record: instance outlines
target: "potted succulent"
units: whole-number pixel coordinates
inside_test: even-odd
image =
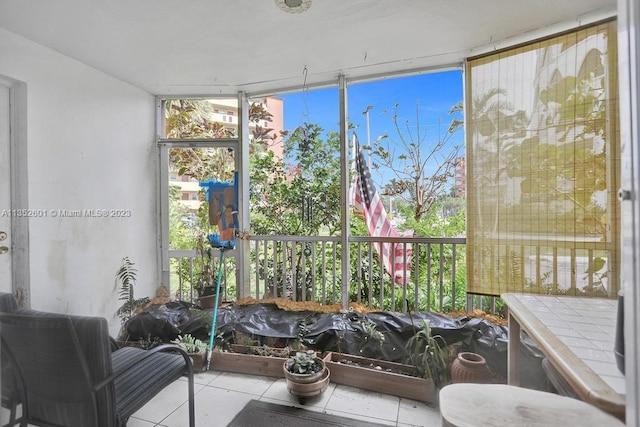
[[[290,393],[298,397],[300,403],[304,405],[306,398],[318,395],[328,388],[330,374],[329,370],[326,366],[324,360],[318,357],[315,351],[311,350],[297,352],[286,360],[283,365],[284,374],[287,387]]]
[[[174,344],[176,344],[185,349],[191,358],[193,363],[193,373],[202,372],[206,370],[206,357],[208,348],[207,344],[189,334],[184,335],[178,335],[177,339],[170,341]]]

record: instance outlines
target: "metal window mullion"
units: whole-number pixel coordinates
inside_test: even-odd
[[[373,248],[371,242],[368,242],[368,281],[368,304],[369,308],[373,308]]]
[[[454,313],[456,310],[456,305],[455,307],[456,299],[456,243],[452,244],[452,272],[451,276],[452,286],[452,309],[451,309]]]
[[[314,242],[311,247],[312,247],[311,260],[311,281],[312,287],[311,289],[312,301],[317,301],[316,294],[316,283],[317,275],[316,271],[317,251],[317,243]]]
[[[322,241],[321,246],[322,253],[321,254],[321,263],[322,267],[321,271],[322,283],[322,303],[324,304],[327,300],[326,277],[327,279],[326,264],[326,241]]]
[[[571,277],[571,291],[570,295],[576,295],[577,293],[577,283],[576,260],[577,254],[575,248],[571,248],[570,251],[570,255]]]
[[[420,244],[412,244],[413,270],[413,274],[414,296],[414,311],[419,311],[419,277],[419,264]]]
[[[331,302],[335,304],[337,300],[336,296],[337,274],[337,261],[336,263],[337,255],[337,248],[335,244],[333,245],[333,249],[332,278],[332,298]]]
[[[357,253],[356,272],[357,270],[356,285],[357,292],[356,301],[361,304],[362,276],[362,246],[361,242],[357,242]]]
[[[538,289],[534,289],[535,294],[536,293],[540,293],[542,288],[542,274],[541,267],[542,269],[541,262],[541,248],[538,244],[536,247],[536,288]]]
[[[304,242],[300,242],[300,248],[301,252],[300,259],[300,268],[301,266],[300,272],[301,294],[300,301],[306,301],[306,262],[306,253],[305,255],[306,243]]]
[[[432,283],[432,266],[431,268],[432,258],[431,243],[427,243],[427,311],[431,311],[431,305]]]
[[[439,245],[439,272],[438,276],[439,292],[439,301],[440,305],[439,310],[442,311],[444,303],[444,274],[443,249],[443,245],[441,242]]]
[[[287,273],[287,262],[289,258],[288,251],[289,253],[289,242],[283,241],[282,244],[282,267],[283,289],[283,295],[287,296],[287,288],[289,284],[290,279]],[[291,295],[291,299],[295,301],[295,287],[292,283]]]

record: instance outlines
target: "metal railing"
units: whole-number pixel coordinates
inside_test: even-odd
[[[170,294],[179,299],[188,302],[197,303],[198,296],[198,288],[205,284],[203,271],[208,271],[208,284],[214,285],[217,278],[217,270],[220,264],[220,257],[213,250],[211,257],[201,255],[195,250],[169,250],[170,268]],[[231,284],[235,285],[235,250],[230,250],[225,253],[222,264],[224,269],[221,278],[221,290],[220,301],[232,300],[236,298],[234,286],[228,286]],[[205,268],[204,264],[208,264]]]
[[[500,298],[468,294],[466,282],[466,238],[438,238],[416,237],[378,238],[353,236],[349,238],[350,270],[348,288],[349,304],[360,304],[368,308],[400,312],[423,311],[450,312],[479,309],[486,312],[504,315],[504,306]],[[249,296],[258,299],[280,297],[302,302],[309,301],[326,305],[342,303],[342,244],[339,236],[292,236],[254,235],[249,237]],[[500,265],[490,257],[483,261],[519,291],[555,294],[581,294],[597,296],[612,292],[607,283],[612,281],[605,275],[609,248],[601,243],[590,245],[582,242],[580,249],[572,249],[574,242],[537,240],[525,243],[496,244],[495,250],[510,254],[507,265]],[[215,279],[219,263],[216,250],[212,250],[212,256],[205,261],[194,251],[170,251],[171,267],[171,293],[180,299],[197,302],[196,289],[204,261],[209,263],[210,280]],[[382,267],[376,246],[383,244],[396,245],[400,253],[407,253],[403,261],[409,267],[400,275],[402,286],[391,280],[392,275]],[[224,258],[221,300],[234,301],[239,297],[236,291],[236,250],[228,250]]]
[[[351,237],[349,241],[350,249],[350,264],[349,303],[357,303],[372,309],[399,311],[453,311],[466,309],[467,300],[466,295],[464,249],[466,238],[431,238],[419,237],[387,238]],[[289,236],[255,235],[250,237],[250,296],[257,299],[280,297],[298,301],[310,301],[322,304],[341,304],[342,286],[341,241],[339,237],[319,236]],[[196,302],[197,294],[194,290],[203,261],[197,255],[196,251],[170,251],[171,267],[171,291],[177,298]],[[403,285],[394,284],[389,273],[382,267],[376,246],[382,244],[396,245],[402,252],[409,254],[404,259],[408,267],[401,275]],[[234,274],[235,260],[233,250],[225,255],[223,281],[224,299],[233,300],[237,297]],[[215,256],[204,262],[211,262],[212,271],[216,271],[218,262]]]

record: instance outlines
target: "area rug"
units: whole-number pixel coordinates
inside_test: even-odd
[[[228,427],[296,427],[302,426],[307,427],[338,426],[345,427],[360,427],[383,426],[382,424],[377,424],[366,421],[362,421],[318,412],[311,411],[296,407],[281,405],[255,400],[251,400],[247,404],[228,425]]]

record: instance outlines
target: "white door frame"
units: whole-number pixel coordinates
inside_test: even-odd
[[[158,271],[159,283],[170,290],[169,230],[169,149],[183,147],[196,148],[231,148],[234,152],[235,170],[239,172],[239,230],[248,229],[248,122],[248,104],[241,93],[238,100],[239,122],[238,126],[240,137],[226,138],[194,139],[164,138],[165,122],[165,97],[156,97],[156,145],[158,157],[157,180],[157,199]],[[248,264],[242,260],[248,259],[248,243],[243,239],[238,239],[233,250],[228,251],[227,256],[236,258],[236,278],[238,298],[244,297],[249,290],[248,279]],[[185,99],[194,98],[185,95]],[[223,98],[234,98],[229,95]]]
[[[10,206],[12,210],[28,210],[27,132],[27,88],[25,83],[0,75],[0,84],[9,89],[10,117],[10,157],[9,161],[10,167]],[[10,243],[12,274],[12,292],[17,298],[19,307],[30,307],[30,301],[29,232],[29,218],[25,217],[12,216],[10,233],[11,239]]]
[[[618,39],[621,157],[621,190],[619,194],[621,201],[621,229],[626,231],[621,236],[621,247],[622,257],[621,270],[622,288],[624,292],[624,311],[626,398],[626,424],[630,426],[640,426],[640,359],[637,354],[640,348],[640,268],[637,261],[640,256],[640,151],[639,147],[640,141],[640,86],[638,82],[640,75],[640,58],[638,51],[640,44],[640,6],[636,0],[618,0]]]

